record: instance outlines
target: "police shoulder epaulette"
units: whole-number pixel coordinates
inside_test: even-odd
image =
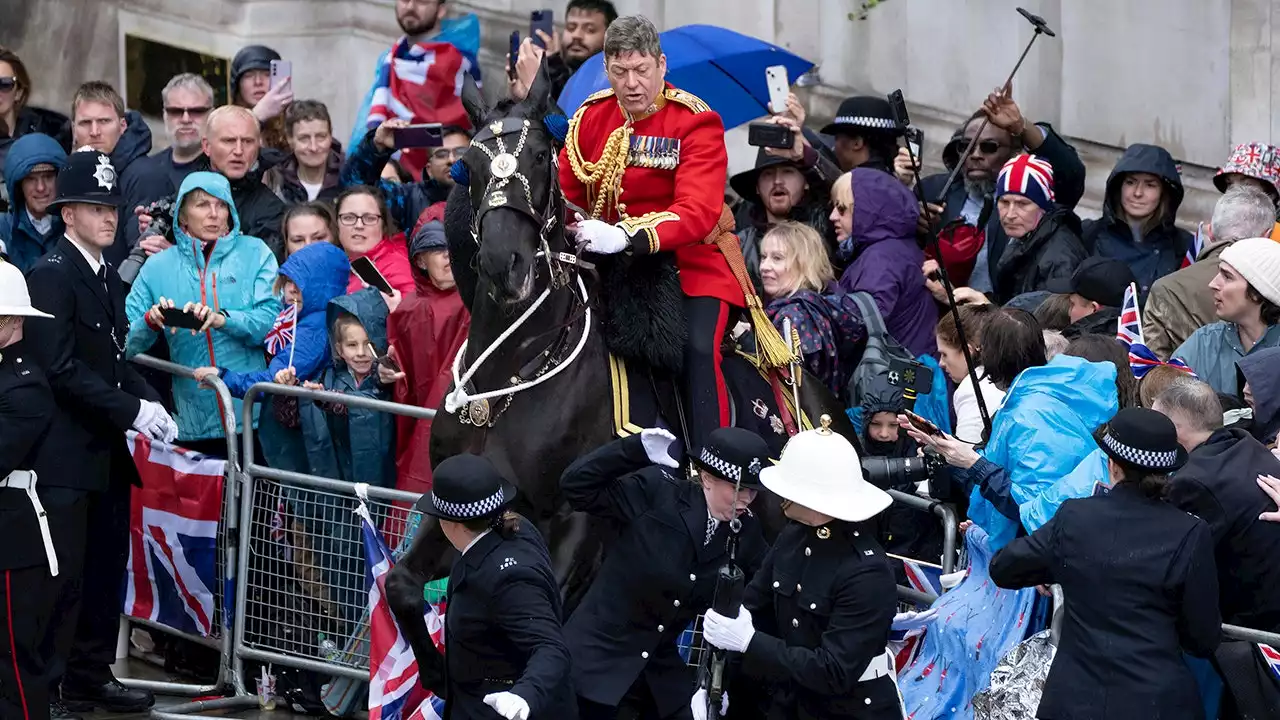
[[[685,106],[695,113],[707,112],[711,109],[705,102],[696,96],[686,91],[676,88],[667,88],[664,93],[665,97],[670,101],[673,101]]]

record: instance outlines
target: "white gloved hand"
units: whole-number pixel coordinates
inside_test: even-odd
[[[139,410],[132,424],[132,428],[143,434],[151,435],[150,428],[155,425],[158,414],[158,411],[163,413],[163,407],[158,403],[146,400],[140,400],[140,405]]]
[[[580,247],[587,251],[599,254],[616,254],[626,249],[629,244],[626,233],[618,226],[594,219],[582,219],[578,216],[576,236]]]
[[[528,704],[523,698],[511,692],[492,693],[485,696],[482,701],[507,720],[528,720],[530,712]]]
[[[736,618],[728,618],[711,609],[706,612],[703,625],[704,639],[716,647],[733,652],[745,652],[755,632],[753,627],[751,614],[746,607],[742,607]]]
[[[679,463],[670,454],[669,450],[676,438],[672,433],[662,428],[648,428],[641,431],[641,439],[646,455],[651,463],[672,468],[679,468]]]
[[[707,720],[708,693],[706,689],[699,689],[693,696],[691,700],[691,709],[694,720]],[[722,716],[726,715],[729,707],[729,700],[728,693],[724,692],[721,697],[721,705],[719,715]]]
[[[166,443],[172,443],[177,438],[178,430],[176,423],[168,412],[161,406],[155,421],[155,426],[156,434],[152,434],[152,438],[161,440]]]

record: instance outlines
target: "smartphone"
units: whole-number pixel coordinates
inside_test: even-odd
[[[897,129],[904,130],[910,124],[910,120],[906,105],[904,96],[901,90],[897,89],[890,93],[887,97],[890,107],[891,116]]]
[[[359,257],[351,262],[352,271],[368,286],[376,288],[387,295],[392,295],[393,288],[368,257]]]
[[[549,9],[538,10],[532,11],[530,15],[530,25],[529,36],[533,43],[546,50],[544,43],[540,37],[538,31],[545,33],[549,37],[553,37],[554,29],[554,15],[553,10]]]
[[[922,157],[924,136],[923,131],[918,128],[909,125],[905,130],[904,134],[912,157],[918,161]]]
[[[393,129],[394,142],[396,149],[431,147],[439,147],[443,145],[443,126],[438,123],[423,123]]]
[[[507,69],[509,77],[513,79],[516,78],[516,65],[518,58],[520,45],[521,43],[519,31],[513,31],[510,36],[509,41],[508,67]]]
[[[204,325],[203,321],[199,319],[193,314],[182,310],[178,308],[162,308],[161,311],[165,326],[170,328],[199,329]]]
[[[780,114],[786,111],[789,92],[789,81],[786,67],[782,65],[776,65],[765,68],[765,74],[772,114]]]
[[[941,436],[942,432],[936,425],[919,415],[910,410],[904,409],[902,412],[907,418],[911,425],[924,434],[931,436]]]
[[[292,72],[292,68],[291,61],[285,60],[272,60],[270,63],[270,81],[271,87],[275,87],[281,80],[291,80]]]
[[[794,134],[790,127],[770,123],[750,123],[748,129],[748,144],[757,147],[768,147],[782,149],[791,149],[794,144]]]

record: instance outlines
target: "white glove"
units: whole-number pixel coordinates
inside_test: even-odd
[[[691,700],[691,709],[694,720],[707,720],[708,716],[707,712],[708,698],[708,694],[706,689],[699,689],[693,696]],[[724,692],[721,697],[720,717],[726,715],[729,707],[729,700],[728,693]]]
[[[629,244],[626,233],[618,226],[594,219],[582,219],[579,214],[577,225],[577,238],[581,247],[587,251],[599,254],[616,254],[626,249]]]
[[[530,709],[526,701],[516,694],[505,691],[486,695],[483,699],[484,703],[489,706],[496,712],[508,720],[528,720],[530,713]]]
[[[161,440],[166,443],[172,443],[177,438],[178,430],[176,423],[165,409],[161,406],[159,409],[152,437]]]
[[[131,426],[139,432],[151,436],[150,429],[155,423],[159,412],[163,412],[163,407],[158,403],[146,400],[140,400],[140,405],[139,410]]]
[[[706,612],[703,625],[704,639],[716,647],[733,652],[745,652],[755,632],[753,627],[751,614],[746,607],[742,607],[736,618],[728,618],[711,609]]]
[[[676,439],[674,435],[662,428],[648,428],[641,431],[641,441],[649,461],[654,464],[672,468],[679,468],[679,463],[672,458],[669,452],[670,447]]]

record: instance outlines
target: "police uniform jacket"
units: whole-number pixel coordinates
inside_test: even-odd
[[[704,242],[716,227],[724,207],[724,190],[727,178],[727,157],[723,123],[719,115],[696,96],[667,84],[649,113],[629,117],[610,89],[589,96],[570,121],[566,143],[559,159],[559,179],[565,198],[590,212],[602,182],[589,186],[578,178],[586,163],[599,163],[612,133],[631,121],[631,134],[616,207],[605,207],[600,220],[619,224],[629,236],[632,253],[644,254],[673,250],[683,291],[686,296],[716,298],[736,307],[745,307],[744,294],[717,245]]]
[[[611,544],[600,571],[566,626],[566,636],[574,660],[574,679],[577,695],[597,703],[616,707],[642,673],[663,717],[687,705],[694,688],[694,673],[679,656],[677,642],[682,631],[713,601],[717,572],[727,561],[728,522],[720,522],[709,545],[705,541],[709,514],[701,485],[679,478],[676,471],[650,464],[638,434],[602,447],[576,461],[564,473],[560,486],[572,508],[617,523],[621,535]],[[757,520],[749,515],[743,515],[737,562],[749,578],[759,566],[768,548]]]
[[[560,593],[544,540],[525,519],[510,540],[495,531],[481,536],[455,563],[448,578],[448,607],[445,617],[445,654],[432,657],[439,665],[422,668],[422,684],[446,700],[443,720],[495,720],[501,717],[482,701],[486,694],[508,691],[528,702],[531,720],[575,720],[577,707],[569,677],[570,657],[563,638]]]
[[[901,705],[891,669],[883,673],[890,628],[896,609],[896,592],[893,574],[882,548],[864,525],[834,521],[820,529],[792,522],[784,529],[744,595],[744,606],[751,611],[756,631],[741,658],[741,670],[748,678],[765,680],[772,685],[767,716],[768,720],[901,720]]]
[[[48,471],[39,478],[42,484],[96,491],[106,489],[109,481],[140,483],[123,436],[137,416],[141,398],[156,401],[160,399],[124,357],[124,345],[129,330],[124,305],[126,290],[114,269],[107,265],[105,286],[76,247],[65,237],[27,273],[27,281],[33,305],[56,317],[27,319],[24,326],[25,346],[45,372],[59,409],[70,420],[52,439],[55,448]]]
[[[1182,650],[1203,657],[1215,650],[1221,635],[1213,538],[1205,522],[1162,501],[1146,497],[1134,483],[1121,482],[1107,495],[1065,501],[1051,520],[1029,536],[1015,539],[991,559],[990,578],[1002,587],[1012,588],[1054,583],[1062,584],[1066,600],[1062,637],[1045,685],[1036,717],[1048,720],[1159,720],[1202,718],[1203,712],[1197,686],[1183,659]]]

